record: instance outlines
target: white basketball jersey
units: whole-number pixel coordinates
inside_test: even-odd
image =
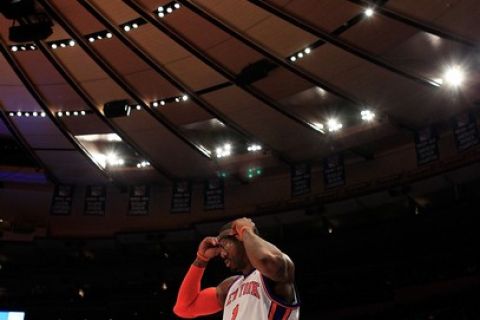
[[[289,305],[275,299],[269,291],[267,279],[264,279],[258,270],[255,270],[247,276],[239,276],[237,280],[231,286],[226,297],[223,314],[223,320],[299,320],[299,303]]]

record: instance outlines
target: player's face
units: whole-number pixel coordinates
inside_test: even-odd
[[[227,268],[236,271],[242,271],[245,266],[245,260],[244,262],[245,254],[244,249],[241,242],[237,240],[234,236],[226,236],[219,239],[219,246],[221,250],[220,255],[224,262]]]

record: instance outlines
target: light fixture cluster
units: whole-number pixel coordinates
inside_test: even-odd
[[[101,167],[106,168],[107,166],[112,167],[117,167],[125,165],[125,160],[113,152],[111,152],[107,154],[97,153],[93,153],[92,156]]]
[[[248,144],[247,151],[251,152],[255,152],[260,151],[262,150],[262,146],[258,144],[250,144],[249,146]]]
[[[366,109],[361,111],[361,119],[368,122],[373,121],[375,117],[375,113],[370,110]]]
[[[85,116],[92,113],[92,111],[88,110],[77,110],[75,111],[58,111],[54,114],[58,117],[72,117]]]
[[[54,41],[49,43],[50,48],[54,50],[61,48],[74,47],[76,44],[75,40],[71,39],[65,39],[67,40],[62,40]]]
[[[136,164],[137,168],[145,168],[150,166],[151,165],[150,162],[146,161],[142,161]]]
[[[121,25],[120,26],[123,31],[128,32],[132,31],[133,30],[138,29],[138,27],[147,23],[143,18],[137,18],[139,19],[132,20],[128,22]]]
[[[98,40],[109,39],[113,37],[112,33],[107,31],[102,31],[100,32],[99,32],[87,35],[86,37],[90,43],[92,43]]]
[[[343,124],[336,119],[332,118],[327,121],[328,132],[336,132],[343,128]]]
[[[254,168],[249,168],[247,171],[247,175],[248,179],[253,179],[255,177],[260,176],[263,172],[262,168],[256,167],[252,167]]]
[[[37,49],[36,45],[33,43],[25,43],[27,44],[18,45],[14,45],[10,46],[10,50],[13,52],[22,51],[33,51]]]
[[[46,113],[45,112],[29,111],[19,111],[15,112],[8,112],[8,115],[11,117],[23,117],[27,118],[32,117],[36,118],[37,117],[43,118],[46,117]]]
[[[222,158],[229,157],[231,154],[232,150],[232,146],[230,143],[226,143],[222,146],[220,146],[216,148],[215,153],[217,158]]]
[[[173,1],[165,5],[158,7],[158,9],[152,12],[162,18],[167,15],[172,13],[176,10],[180,9],[181,7],[180,3]],[[54,50],[62,48],[72,47],[76,45],[75,40],[71,39],[60,39],[62,40],[51,41],[47,42],[47,45]],[[120,25],[120,27],[123,31],[128,32],[134,30],[147,23],[143,18],[137,18]],[[87,34],[85,37],[88,41],[92,43],[99,40],[108,39],[112,38],[113,36],[111,32],[103,30],[95,33]],[[9,48],[12,52],[33,51],[38,49],[34,43],[25,43],[20,45],[10,45]]]
[[[293,55],[289,57],[289,60],[292,62],[294,62],[305,57],[305,56],[310,54],[313,48],[307,47],[298,52],[294,53]]]
[[[176,10],[180,9],[181,7],[180,3],[174,1],[162,6],[160,6],[158,7],[157,12],[156,12],[159,18],[163,18],[167,15],[172,13]]]
[[[164,99],[156,100],[155,100],[149,104],[154,108],[157,108],[165,105],[171,103],[180,103],[189,100],[189,96],[186,94],[182,94],[184,95],[173,97],[169,97]],[[129,106],[134,110],[140,110],[142,109],[141,105],[137,104],[133,104]]]

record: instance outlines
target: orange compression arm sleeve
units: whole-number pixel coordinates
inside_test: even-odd
[[[216,288],[212,287],[201,290],[201,281],[205,268],[192,265],[188,271],[180,287],[176,303],[173,310],[176,315],[183,318],[194,318],[200,316],[212,314],[222,310],[222,307],[219,302],[217,297]]]

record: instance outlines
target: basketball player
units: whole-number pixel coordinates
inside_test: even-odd
[[[176,303],[173,310],[176,315],[183,318],[193,318],[216,313],[223,309],[223,320],[299,320],[299,305],[294,282],[294,265],[290,258],[275,246],[260,237],[254,223],[249,218],[240,218],[222,227],[217,237],[207,237],[203,239],[198,248],[197,257],[189,269],[180,287]],[[205,268],[210,260],[217,256],[221,257],[228,268],[242,274],[227,278],[216,287],[201,289],[201,281]]]

